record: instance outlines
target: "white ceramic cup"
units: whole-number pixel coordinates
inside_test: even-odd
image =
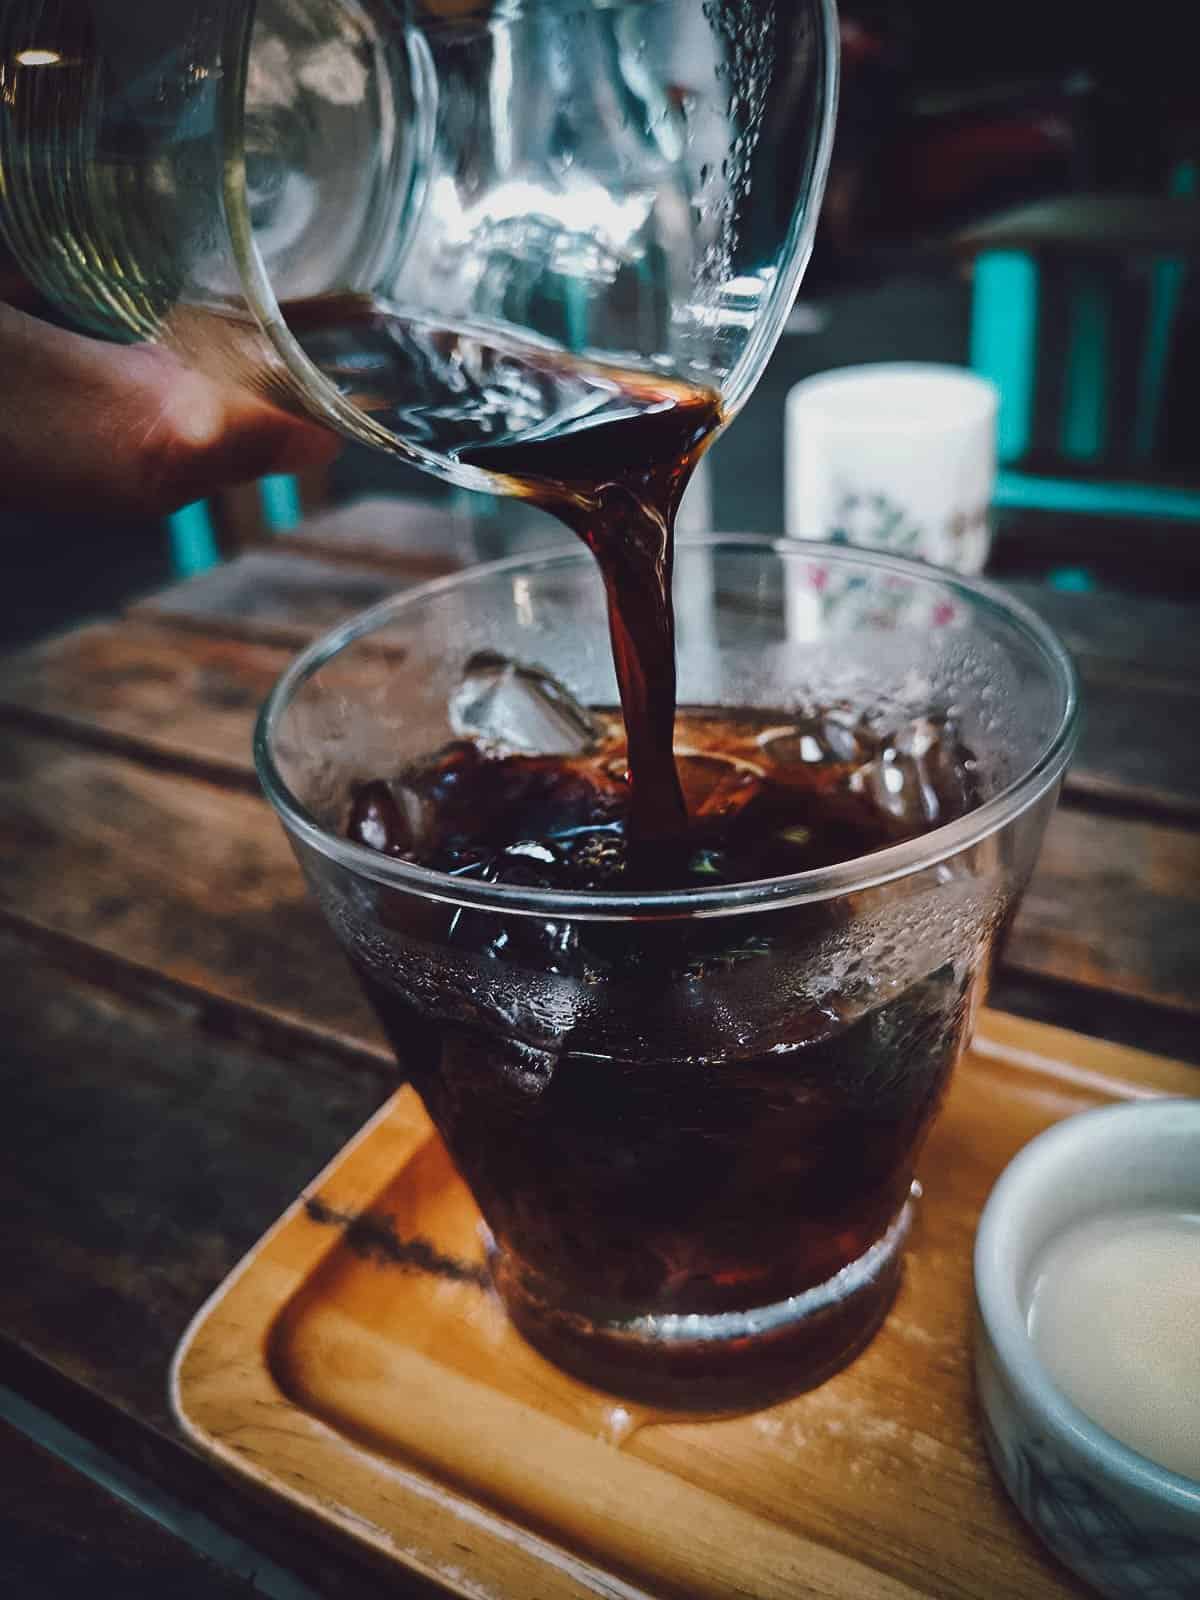
[[[1037,1261],[1054,1240],[1089,1218],[1155,1209],[1193,1213],[1200,1208],[1200,1098],[1130,1102],[1088,1111],[1055,1124],[1024,1147],[998,1180],[983,1210],[973,1255],[977,1305],[976,1388],[989,1455],[1023,1516],[1060,1559],[1109,1600],[1195,1600],[1200,1594],[1200,1483],[1158,1465],[1110,1435],[1076,1406],[1048,1373],[1027,1330],[1029,1302]],[[1114,1282],[1114,1300],[1128,1290]]]
[[[785,428],[785,528],[790,536],[867,546],[921,559],[969,576],[982,572],[990,549],[990,509],[996,473],[996,421],[999,397],[996,386],[962,368],[937,364],[883,363],[841,369],[812,377],[794,386],[787,397]]]

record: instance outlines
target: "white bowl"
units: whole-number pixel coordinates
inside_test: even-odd
[[[1157,1099],[1108,1107],[1069,1118],[1041,1134],[1020,1152],[997,1181],[981,1216],[975,1250],[977,1392],[989,1455],[1025,1520],[1065,1564],[1111,1600],[1196,1600],[1200,1595],[1200,1483],[1159,1466],[1121,1443],[1083,1414],[1051,1380],[1026,1331],[1033,1267],[1048,1244],[1072,1226],[1103,1214],[1150,1207],[1200,1212],[1200,1099]]]

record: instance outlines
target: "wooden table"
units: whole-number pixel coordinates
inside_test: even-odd
[[[359,1556],[231,1485],[181,1441],[167,1410],[167,1362],[189,1319],[242,1254],[395,1085],[383,1041],[305,890],[280,828],[256,789],[248,742],[255,709],[294,649],[340,617],[429,572],[430,558],[375,537],[352,548],[317,528],[0,663],[0,1005],[5,1010],[8,1113],[0,1130],[0,1592],[34,1596],[112,1592],[222,1596],[256,1590],[282,1597],[427,1593],[413,1578],[393,1572],[384,1586]],[[1182,603],[1074,595],[1016,585],[1062,632],[1079,660],[1089,708],[1083,746],[993,991],[994,1004],[1200,1062],[1200,766],[1194,735],[1200,700],[1195,610]]]

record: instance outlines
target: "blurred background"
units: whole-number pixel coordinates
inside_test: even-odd
[[[1183,34],[1186,0],[1149,0],[1135,8],[1025,0],[978,8],[940,0],[847,0],[842,9],[843,89],[836,155],[816,253],[786,334],[757,393],[713,453],[693,517],[725,530],[778,531],[783,527],[783,398],[794,382],[814,372],[874,360],[946,361],[974,366],[1001,386],[1001,479],[991,572],[1044,577],[1067,587],[1129,586],[1175,594],[1200,574],[1193,538],[1179,538],[1200,478],[1194,428],[1200,297],[1195,266],[1200,246],[1200,109]],[[65,526],[14,526],[0,505],[10,579],[0,606],[3,639],[12,644],[105,609],[172,576],[170,545],[161,524],[104,524],[101,515]],[[442,526],[430,504],[447,513],[446,538],[474,527],[477,553],[489,554],[510,511],[459,494],[355,446],[329,471],[265,496],[242,492],[209,509],[222,554],[263,539],[298,516],[380,496],[412,498],[414,536]],[[0,297],[45,312],[0,256]],[[1031,334],[1017,363],[1005,332],[1015,324]]]

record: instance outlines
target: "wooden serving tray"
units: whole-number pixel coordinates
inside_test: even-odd
[[[560,1374],[522,1342],[485,1286],[476,1210],[411,1089],[400,1090],[266,1235],[198,1315],[179,1348],[172,1375],[173,1404],[186,1433],[228,1466],[348,1534],[464,1596],[532,1600],[666,1596],[689,1600],[938,1597],[947,1600],[1026,1600],[1082,1593],[1026,1533],[988,1468],[975,1421],[971,1360],[971,1251],[978,1214],[994,1179],[1018,1148],[1051,1122],[1097,1103],[1200,1089],[1198,1069],[988,1011],[920,1163],[925,1192],[901,1293],[880,1335],[850,1367],[815,1391],[755,1415],[705,1422],[638,1412]]]

